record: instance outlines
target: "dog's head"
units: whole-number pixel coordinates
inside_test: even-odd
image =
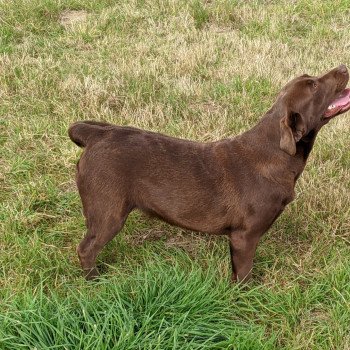
[[[292,80],[284,87],[278,97],[277,102],[278,109],[281,111],[280,130],[281,135],[280,142],[280,148],[291,155],[295,155],[296,151],[296,143],[303,139],[307,140],[308,136],[316,132],[332,118],[349,110],[350,108],[350,89],[345,89],[349,79],[349,73],[345,64],[340,66],[319,77],[310,76],[306,74]]]

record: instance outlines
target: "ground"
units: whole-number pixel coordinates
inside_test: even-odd
[[[229,284],[230,267],[228,245],[225,238],[188,232],[148,218],[136,212],[130,216],[122,232],[100,255],[99,264],[104,276],[99,282],[87,283],[82,277],[75,249],[85,232],[81,205],[74,182],[75,164],[81,152],[67,137],[67,127],[75,120],[92,119],[139,127],[179,137],[202,141],[216,140],[238,134],[252,127],[271,105],[279,89],[291,78],[304,73],[320,74],[342,63],[350,65],[350,8],[348,0],[322,1],[164,1],[60,0],[4,1],[0,2],[0,170],[0,349],[344,349],[350,349],[350,162],[349,113],[336,118],[320,132],[309,161],[296,189],[296,198],[265,236],[258,248],[253,273],[253,282],[245,287]]]

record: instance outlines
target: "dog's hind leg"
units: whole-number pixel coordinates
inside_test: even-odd
[[[109,204],[109,207],[95,205],[91,206],[84,206],[84,213],[86,217],[87,231],[86,235],[77,247],[77,251],[81,265],[87,280],[92,279],[98,276],[98,271],[96,267],[96,258],[106,244],[113,239],[122,228],[128,215],[131,210],[130,206],[118,203],[120,205],[113,205]],[[109,202],[105,198],[101,198],[105,200],[105,204]]]

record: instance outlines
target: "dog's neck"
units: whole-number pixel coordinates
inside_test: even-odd
[[[284,176],[286,168],[290,171],[290,177],[289,181],[293,178],[294,184],[304,169],[306,162],[314,144],[318,131],[314,130],[310,132],[298,142],[296,144],[296,154],[292,156],[288,154],[280,148],[280,121],[283,116],[280,113],[278,109],[273,107],[263,117],[253,128],[242,134],[237,139],[253,154],[259,154],[259,162],[266,164],[265,168],[267,172],[270,172],[272,177],[277,178]]]
[[[316,137],[319,131],[315,129],[310,131],[299,140],[296,144],[296,153],[293,157],[287,154],[280,148],[280,140],[281,136],[280,131],[280,121],[284,116],[282,111],[275,105],[260,119],[257,125],[250,130],[243,134],[249,134],[253,129],[256,136],[256,141],[259,142],[268,143],[271,147],[271,143],[273,145],[272,150],[277,153],[286,154],[287,158],[301,159],[306,162],[311,151],[313,147]]]

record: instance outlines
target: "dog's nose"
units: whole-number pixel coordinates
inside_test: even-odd
[[[343,73],[341,74],[345,74],[349,72],[348,71],[347,67],[343,64],[341,64],[338,68],[338,72]]]

